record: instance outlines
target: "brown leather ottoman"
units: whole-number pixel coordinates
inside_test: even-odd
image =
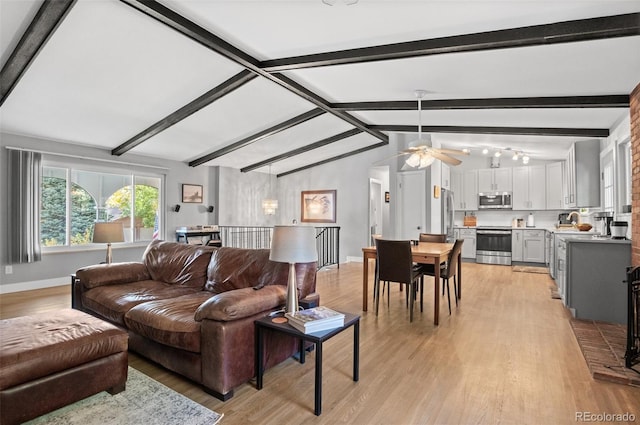
[[[113,394],[124,390],[127,377],[128,359],[128,333],[112,324],[76,310],[67,309],[54,312],[8,319],[0,321],[0,423],[5,425],[23,422],[105,390]]]

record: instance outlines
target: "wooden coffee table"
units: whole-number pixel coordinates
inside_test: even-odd
[[[263,361],[263,330],[269,329],[296,337],[300,340],[300,363],[305,363],[305,342],[308,341],[315,344],[315,404],[314,411],[315,415],[321,415],[322,375],[322,359],[323,353],[322,346],[323,342],[342,332],[353,325],[354,331],[353,368],[353,381],[357,382],[359,379],[359,327],[360,315],[341,312],[345,314],[344,326],[324,331],[309,334],[305,334],[299,331],[287,323],[276,323],[272,321],[273,317],[265,317],[255,321],[256,329],[255,349],[256,353],[256,386],[258,390],[262,389],[264,368]]]

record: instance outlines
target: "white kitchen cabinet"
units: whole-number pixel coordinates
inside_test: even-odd
[[[518,261],[536,263],[545,263],[546,261],[545,255],[546,241],[546,231],[539,229],[512,229],[512,261]]]
[[[600,142],[597,140],[586,140],[588,141],[575,142],[571,147],[567,155],[563,169],[563,194],[564,208],[577,208],[596,207],[600,206],[600,162],[599,158],[600,150]]]
[[[454,195],[455,209],[463,211],[474,211],[478,209],[478,199],[477,170],[469,170],[462,172],[451,172],[451,187]]]
[[[476,229],[464,228],[459,230],[459,234],[458,238],[465,240],[462,246],[461,257],[463,258],[476,259]]]
[[[447,164],[443,163],[441,165],[441,184],[442,188],[449,190],[451,190],[451,170],[450,168]]]
[[[491,168],[489,169],[482,169],[478,170],[478,192],[511,192],[513,188],[512,183],[512,168]]]
[[[513,194],[512,201],[514,210],[540,210],[545,209],[546,199],[546,170],[544,165],[538,166],[514,167],[512,172],[513,178]]]
[[[524,229],[523,232],[523,244],[522,257],[524,262],[545,263],[546,261],[545,257],[546,235],[546,231],[541,229],[531,230]]]
[[[557,162],[546,165],[546,209],[551,210],[559,210],[564,208],[563,197],[563,187],[560,183],[562,180],[562,162]]]
[[[512,229],[512,261],[523,261],[523,234],[524,230],[520,229]]]

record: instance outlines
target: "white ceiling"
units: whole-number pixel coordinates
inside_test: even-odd
[[[118,0],[78,0],[0,108],[0,131],[99,147],[110,151],[245,68]],[[448,1],[362,0],[354,6],[326,6],[319,0],[274,1],[162,0],[162,4],[261,61],[293,56],[604,16],[640,12],[640,0],[607,0],[539,1],[521,0],[483,1]],[[415,89],[427,90],[426,100],[447,99],[607,95],[628,94],[640,81],[640,36],[558,44],[438,55],[286,71],[282,73],[331,103],[412,100]],[[189,162],[316,108],[314,104],[263,77],[258,77],[130,150],[134,153]],[[624,108],[506,109],[424,110],[421,123],[426,126],[476,126],[611,129],[630,111]],[[205,163],[243,168],[355,128],[338,117],[326,113]],[[534,159],[559,159],[576,137],[434,133],[431,138],[445,147],[478,149],[485,146],[524,150]],[[3,66],[43,2],[24,0],[0,0],[0,38],[1,58]],[[273,173],[283,173],[381,142],[365,132],[331,144],[272,164]],[[348,113],[369,125],[418,125],[417,110],[407,111],[354,111]]]

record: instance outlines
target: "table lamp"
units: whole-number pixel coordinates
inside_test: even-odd
[[[315,228],[306,226],[275,226],[273,232],[270,255],[269,259],[273,261],[280,262],[289,263],[289,267],[287,291],[287,299],[285,308],[285,312],[294,312],[298,311],[298,301],[296,277],[295,264],[317,261],[317,254],[315,238]]]
[[[111,242],[124,242],[123,223],[119,222],[96,222],[94,226],[93,239],[93,243],[107,243],[106,264],[112,264],[112,253]]]

